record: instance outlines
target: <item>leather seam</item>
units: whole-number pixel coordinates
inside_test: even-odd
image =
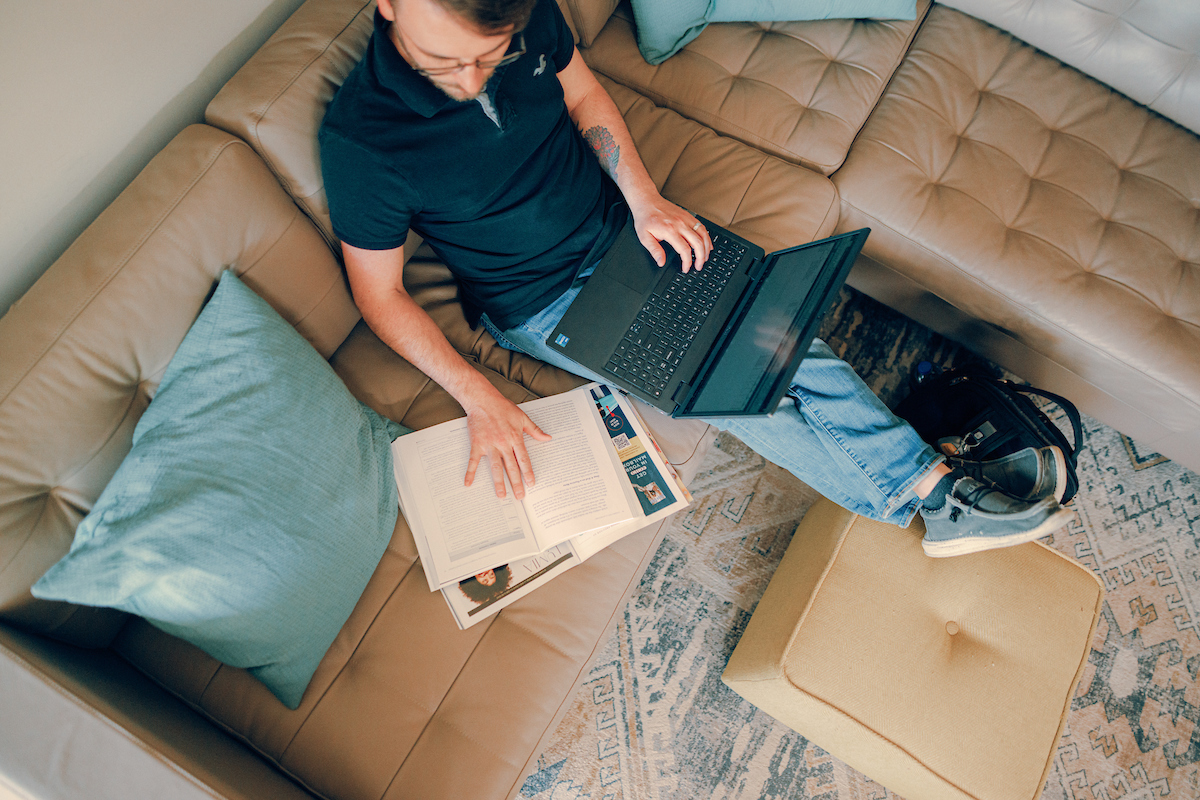
[[[157,686],[188,707],[204,719],[260,756],[268,765],[272,765],[311,794],[324,800],[333,800],[312,787],[300,777],[282,765],[279,760],[273,757],[251,739],[235,729],[223,720],[210,713],[197,702],[185,698],[175,692],[153,675],[118,651],[113,651],[119,657]],[[218,796],[217,800],[228,800],[222,796]]]
[[[399,763],[383,792],[382,797],[386,796],[404,768],[416,747],[426,735],[434,721],[437,719],[437,715],[449,695],[454,689],[462,675],[461,668],[445,691],[433,712],[425,722],[420,731],[413,740],[413,746]],[[487,621],[487,630],[484,631],[471,649],[471,653],[463,662],[464,667],[479,649],[481,643],[495,622],[500,618],[497,614]]]
[[[4,574],[18,559],[22,551],[28,544],[47,512],[50,500],[49,492],[41,493],[42,499],[42,508],[20,544],[14,551],[12,556],[4,565],[0,570],[0,579]]]
[[[322,691],[319,697],[315,698],[311,709],[299,723],[292,735],[280,751],[277,762],[281,767],[289,751],[327,695],[348,667],[378,621],[381,612],[394,598],[402,585],[412,573],[414,567],[419,563],[419,559],[412,559],[404,573],[392,588],[387,597],[360,636],[344,662]],[[397,691],[415,706],[424,710],[423,706],[410,696],[401,691]]]
[[[719,119],[723,122],[728,122],[724,118],[695,105],[677,100],[647,85],[640,85],[632,88],[643,93],[648,99],[652,99],[656,106],[677,109],[684,113],[686,118],[701,125],[707,125],[697,117],[706,117],[712,119]],[[730,129],[739,131],[749,139],[755,140],[766,145],[772,145],[768,140],[730,121]],[[798,153],[789,148],[773,145],[797,159],[801,158]],[[706,57],[696,54],[692,55],[712,61]],[[609,76],[614,82],[617,78]],[[779,90],[781,94],[786,94]]]
[[[241,274],[243,276],[247,275],[265,259],[283,239],[297,224],[300,220],[309,221],[309,219],[299,207],[292,203],[293,212],[292,217],[276,239],[271,243],[257,260],[245,268]],[[340,269],[331,279],[325,291],[304,313],[291,323],[293,327],[297,327],[312,316],[323,304],[326,299],[334,292],[340,277]]]

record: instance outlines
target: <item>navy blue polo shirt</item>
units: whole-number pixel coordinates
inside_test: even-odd
[[[626,214],[617,185],[607,176],[568,115],[557,73],[568,66],[574,52],[573,36],[554,0],[539,0],[524,33],[527,52],[515,62],[496,70],[485,91],[486,101],[455,101],[413,70],[398,53],[386,30],[389,23],[376,11],[375,29],[361,62],[351,72],[329,106],[319,134],[322,169],[334,232],[345,243],[364,249],[381,250],[402,246],[410,227],[420,233],[457,277],[470,320],[484,310],[501,330],[514,326],[540,311],[567,289],[590,253],[602,253],[615,236]]]

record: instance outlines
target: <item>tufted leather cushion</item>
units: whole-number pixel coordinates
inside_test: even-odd
[[[942,4],[972,15],[1002,29],[1094,77],[1200,134],[1200,4],[1190,0],[989,0],[942,0]]]
[[[1193,456],[1200,451],[1200,225],[1200,139],[1008,35],[957,11],[936,6],[841,171],[834,176],[843,200],[842,230],[868,224],[874,230],[863,251],[975,318],[991,325],[1056,363],[1066,365],[1085,382],[1155,419],[1160,452]],[[1123,419],[1105,420],[1124,430]]]
[[[828,20],[807,22],[714,23],[676,55],[653,67],[640,56],[630,17],[618,10],[591,47],[581,51],[592,69],[722,133],[791,162],[829,175],[841,165],[851,144],[904,55],[930,4],[929,0],[919,0],[915,21]]]

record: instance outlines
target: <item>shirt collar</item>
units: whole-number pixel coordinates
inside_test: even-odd
[[[429,119],[449,105],[458,102],[451,98],[414,70],[402,57],[391,38],[388,29],[391,23],[383,17],[377,9],[374,15],[374,32],[372,44],[372,67],[380,84],[396,93],[402,101],[414,111]]]

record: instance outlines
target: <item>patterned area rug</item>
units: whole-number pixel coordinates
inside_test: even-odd
[[[520,795],[528,800],[689,800],[693,798],[823,800],[899,800],[897,796],[741,699],[719,681],[721,673],[815,492],[723,433],[692,486],[696,504],[674,520],[642,582]],[[1198,476],[1085,416],[1075,523],[1043,540],[1102,575],[1107,594],[1102,616],[1042,800],[1200,799],[1200,636],[1200,509]],[[944,365],[973,359],[968,352],[848,288],[820,334],[889,405],[905,395],[911,365],[923,357]]]

